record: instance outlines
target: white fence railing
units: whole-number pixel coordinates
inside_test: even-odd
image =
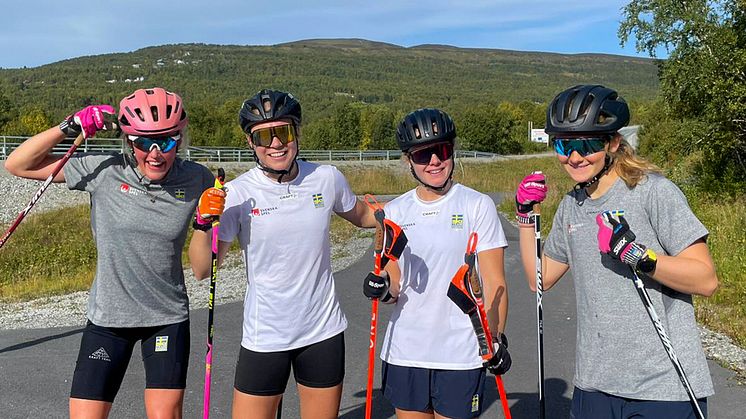
[[[398,160],[402,153],[398,150],[306,150],[301,148],[300,157],[313,161],[360,161],[383,160]],[[215,147],[205,147],[189,146],[186,151],[186,158],[190,160],[213,162],[253,162],[253,152],[247,148]],[[106,154],[119,152],[122,148],[121,139],[90,138],[85,140],[77,150],[82,153],[97,154]],[[20,136],[0,136],[0,159],[4,159],[22,142],[28,138]],[[474,151],[456,150],[457,157],[478,158],[493,158],[499,156],[495,154]],[[64,154],[69,148],[72,143],[73,139],[68,139],[53,148],[53,153]]]

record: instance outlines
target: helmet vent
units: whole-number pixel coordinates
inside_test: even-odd
[[[159,118],[158,112],[158,108],[155,106],[151,106],[150,109],[152,116],[154,122],[158,122]]]
[[[431,124],[432,126],[432,131],[435,136],[437,136],[439,133],[438,126],[436,122],[434,121],[433,120]]]
[[[272,104],[269,98],[265,98],[262,102],[264,110],[264,112],[269,112],[271,109]]]
[[[173,107],[171,105],[167,105],[166,110],[166,118],[170,118],[170,117],[172,113]]]
[[[423,138],[422,137],[421,133],[418,127],[414,127],[415,138],[419,139]]]
[[[137,108],[134,110],[137,116],[140,120],[144,122],[145,120],[145,119],[141,110],[142,109]]]

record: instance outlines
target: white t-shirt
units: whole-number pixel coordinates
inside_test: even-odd
[[[329,230],[332,211],[339,213],[354,209],[356,198],[343,175],[335,167],[298,161],[299,174],[292,182],[279,184],[266,176],[260,169],[254,168],[226,184],[227,192],[225,212],[221,218],[219,237],[221,241],[231,242],[238,237],[243,253],[248,281],[245,297],[242,346],[252,351],[271,352],[294,349],[316,343],[340,333],[346,329],[347,323],[336,296],[331,266]]]
[[[401,291],[387,328],[380,359],[394,365],[437,369],[464,370],[482,367],[482,361],[478,354],[478,342],[469,318],[446,296],[452,277],[463,263],[469,236],[473,231],[478,233],[477,252],[507,246],[507,242],[493,202],[488,196],[459,184],[454,184],[445,196],[435,201],[427,202],[420,200],[413,189],[385,205],[386,216],[402,227],[408,237],[408,244],[398,262],[402,273]]]

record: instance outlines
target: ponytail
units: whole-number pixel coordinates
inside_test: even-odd
[[[633,148],[619,133],[615,134],[620,138],[620,143],[616,151],[609,154],[613,162],[612,169],[622,178],[626,185],[630,188],[637,186],[640,182],[646,178],[648,173],[653,173],[662,174],[661,169],[654,164],[637,155]]]

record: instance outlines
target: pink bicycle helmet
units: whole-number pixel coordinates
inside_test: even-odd
[[[126,134],[140,136],[157,136],[174,135],[181,132],[187,124],[188,120],[181,97],[162,88],[153,88],[149,89],[138,89],[132,94],[121,100],[119,111],[119,121],[122,131]]]

